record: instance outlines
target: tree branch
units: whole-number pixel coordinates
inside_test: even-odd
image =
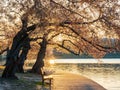
[[[6,48],[0,51],[0,55],[4,53],[4,52],[8,50],[8,47],[6,47]]]
[[[74,25],[87,24],[91,24],[98,21],[99,20],[103,18],[98,18],[92,21],[86,22],[77,22],[67,21],[67,20],[63,22],[60,23],[60,25],[68,24],[69,25]]]
[[[36,29],[37,25],[38,24],[33,24],[35,25],[32,25],[28,27],[27,28],[27,32],[28,32],[32,30]]]
[[[47,44],[56,45],[62,48],[75,55],[79,55],[79,53],[76,53],[73,51],[64,46],[57,43],[49,43]]]
[[[53,0],[50,0],[51,2],[59,6],[68,11],[72,13],[74,13],[82,17],[83,18],[88,19],[88,18],[72,10],[68,9],[62,5],[58,3]]]
[[[55,35],[51,36],[52,37],[47,40],[49,41],[60,34],[61,33],[56,33],[58,34],[53,34]]]
[[[92,41],[90,41],[85,38],[73,29],[73,28],[66,25],[61,25],[64,27],[68,28],[69,29],[78,36],[84,41],[90,44],[96,48],[97,49],[101,51],[107,52],[105,51],[113,49],[112,50],[115,48],[111,47],[107,47],[100,45],[96,43],[97,44],[92,43]],[[101,49],[100,50],[100,48],[101,48]]]

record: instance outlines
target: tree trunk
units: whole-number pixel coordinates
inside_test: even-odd
[[[12,46],[7,56],[6,66],[4,71],[3,72],[2,77],[5,78],[14,78],[12,77],[16,78],[15,74],[17,67],[17,66],[19,59],[19,55],[22,45],[23,47],[22,43],[23,45],[22,41],[24,41],[24,38],[28,37],[25,35],[28,35],[24,33],[24,35],[25,36],[21,37],[23,34],[20,32],[22,31],[18,32],[18,34],[14,37]]]
[[[33,25],[29,27],[28,26],[27,31],[23,29],[25,28],[22,28],[22,31],[21,29],[15,37],[14,37],[13,41],[12,46],[7,56],[6,65],[6,66],[3,72],[2,77],[5,78],[12,78],[17,79],[17,77],[15,75],[18,65],[19,61],[22,62],[20,61],[24,61],[23,60],[19,60],[19,58],[20,51],[23,46],[23,44],[28,36],[27,32],[31,30],[33,30],[37,27],[34,25]],[[27,55],[28,50],[26,53]],[[23,54],[20,55],[23,56]]]
[[[17,72],[22,73],[24,73],[24,68],[23,70],[24,63],[27,58],[27,55],[29,51],[30,47],[30,40],[28,36],[23,43],[23,46],[21,50],[22,51],[20,55],[19,56],[18,64],[17,68]]]
[[[41,46],[37,56],[37,59],[34,65],[33,66],[32,70],[30,71],[33,73],[37,73],[42,75],[43,74],[42,69],[44,65],[44,61],[43,60],[45,56],[47,44],[47,42],[44,36],[42,43],[40,44]]]
[[[17,72],[22,73],[24,73],[24,69],[23,68],[25,60],[26,60],[29,49],[25,50],[27,51],[23,50],[20,56],[18,61]]]
[[[16,53],[8,53],[7,58],[6,66],[3,72],[2,77],[4,78],[8,78],[17,79],[17,77],[15,75],[17,63],[18,58],[17,55],[18,50],[16,50]]]

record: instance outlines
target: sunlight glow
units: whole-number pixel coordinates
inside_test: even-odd
[[[55,64],[55,61],[53,60],[49,60],[50,65],[51,64]]]

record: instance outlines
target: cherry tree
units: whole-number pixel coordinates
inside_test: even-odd
[[[85,54],[83,53],[88,54],[94,57],[95,58],[99,58],[103,57],[106,53],[109,53],[113,51],[119,51],[120,49],[120,30],[119,32],[120,24],[119,26],[120,18],[120,11],[119,6],[120,8],[120,4],[119,0],[103,0],[105,1],[97,0],[98,1],[90,0],[28,0],[4,0],[0,3],[2,8],[0,11],[0,17],[2,18],[0,21],[2,23],[6,23],[3,25],[4,29],[3,29],[7,36],[10,37],[9,33],[5,32],[10,32],[11,29],[13,30],[11,32],[15,32],[13,36],[11,38],[9,43],[11,44],[9,47],[9,54],[8,52],[6,67],[3,73],[2,77],[6,78],[11,77],[16,77],[15,73],[18,68],[22,73],[23,71],[23,66],[31,47],[37,44],[39,49],[39,50],[36,51],[38,52],[36,61],[31,71],[31,72],[38,73],[42,74],[41,69],[44,65],[44,63],[43,59],[44,59],[46,55],[46,51],[47,47],[57,48],[58,51],[66,53],[72,53],[76,55]],[[6,29],[6,24],[10,28]]]

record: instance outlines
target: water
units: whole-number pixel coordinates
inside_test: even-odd
[[[94,62],[95,61],[91,61],[89,58],[89,61],[88,60],[78,61],[80,62],[78,65],[78,62],[73,60],[74,61],[70,61],[72,62],[70,63],[65,62],[64,64],[62,60],[62,63],[56,63],[52,65],[51,66],[52,70],[54,69],[56,71],[63,71],[70,72],[82,75],[89,78],[98,83],[104,87],[108,90],[120,90],[120,63],[119,64],[115,64],[116,63],[120,62],[120,60],[120,59],[114,59],[116,60],[111,59],[107,59],[103,61],[105,63],[99,64],[98,64],[96,60],[95,63],[93,64],[88,62]],[[0,59],[0,65],[4,65],[5,64],[5,60],[1,59],[3,60]],[[68,62],[70,62],[69,59]],[[0,90],[2,90],[1,87]],[[106,63],[108,64],[103,64]],[[113,62],[111,63],[109,62]],[[113,65],[112,63],[113,63],[114,63]],[[73,63],[74,62],[76,63]]]
[[[0,55],[0,65],[4,65],[6,61],[6,56],[4,55]]]
[[[65,71],[74,73],[79,74],[91,79],[96,82],[103,86],[104,87],[108,90],[120,90],[120,64],[96,64],[98,63],[94,64],[74,64],[76,63],[72,64],[72,63],[67,64],[63,63],[65,64],[59,63],[61,64],[56,63],[58,64],[55,64],[51,67],[53,68],[57,71]]]

